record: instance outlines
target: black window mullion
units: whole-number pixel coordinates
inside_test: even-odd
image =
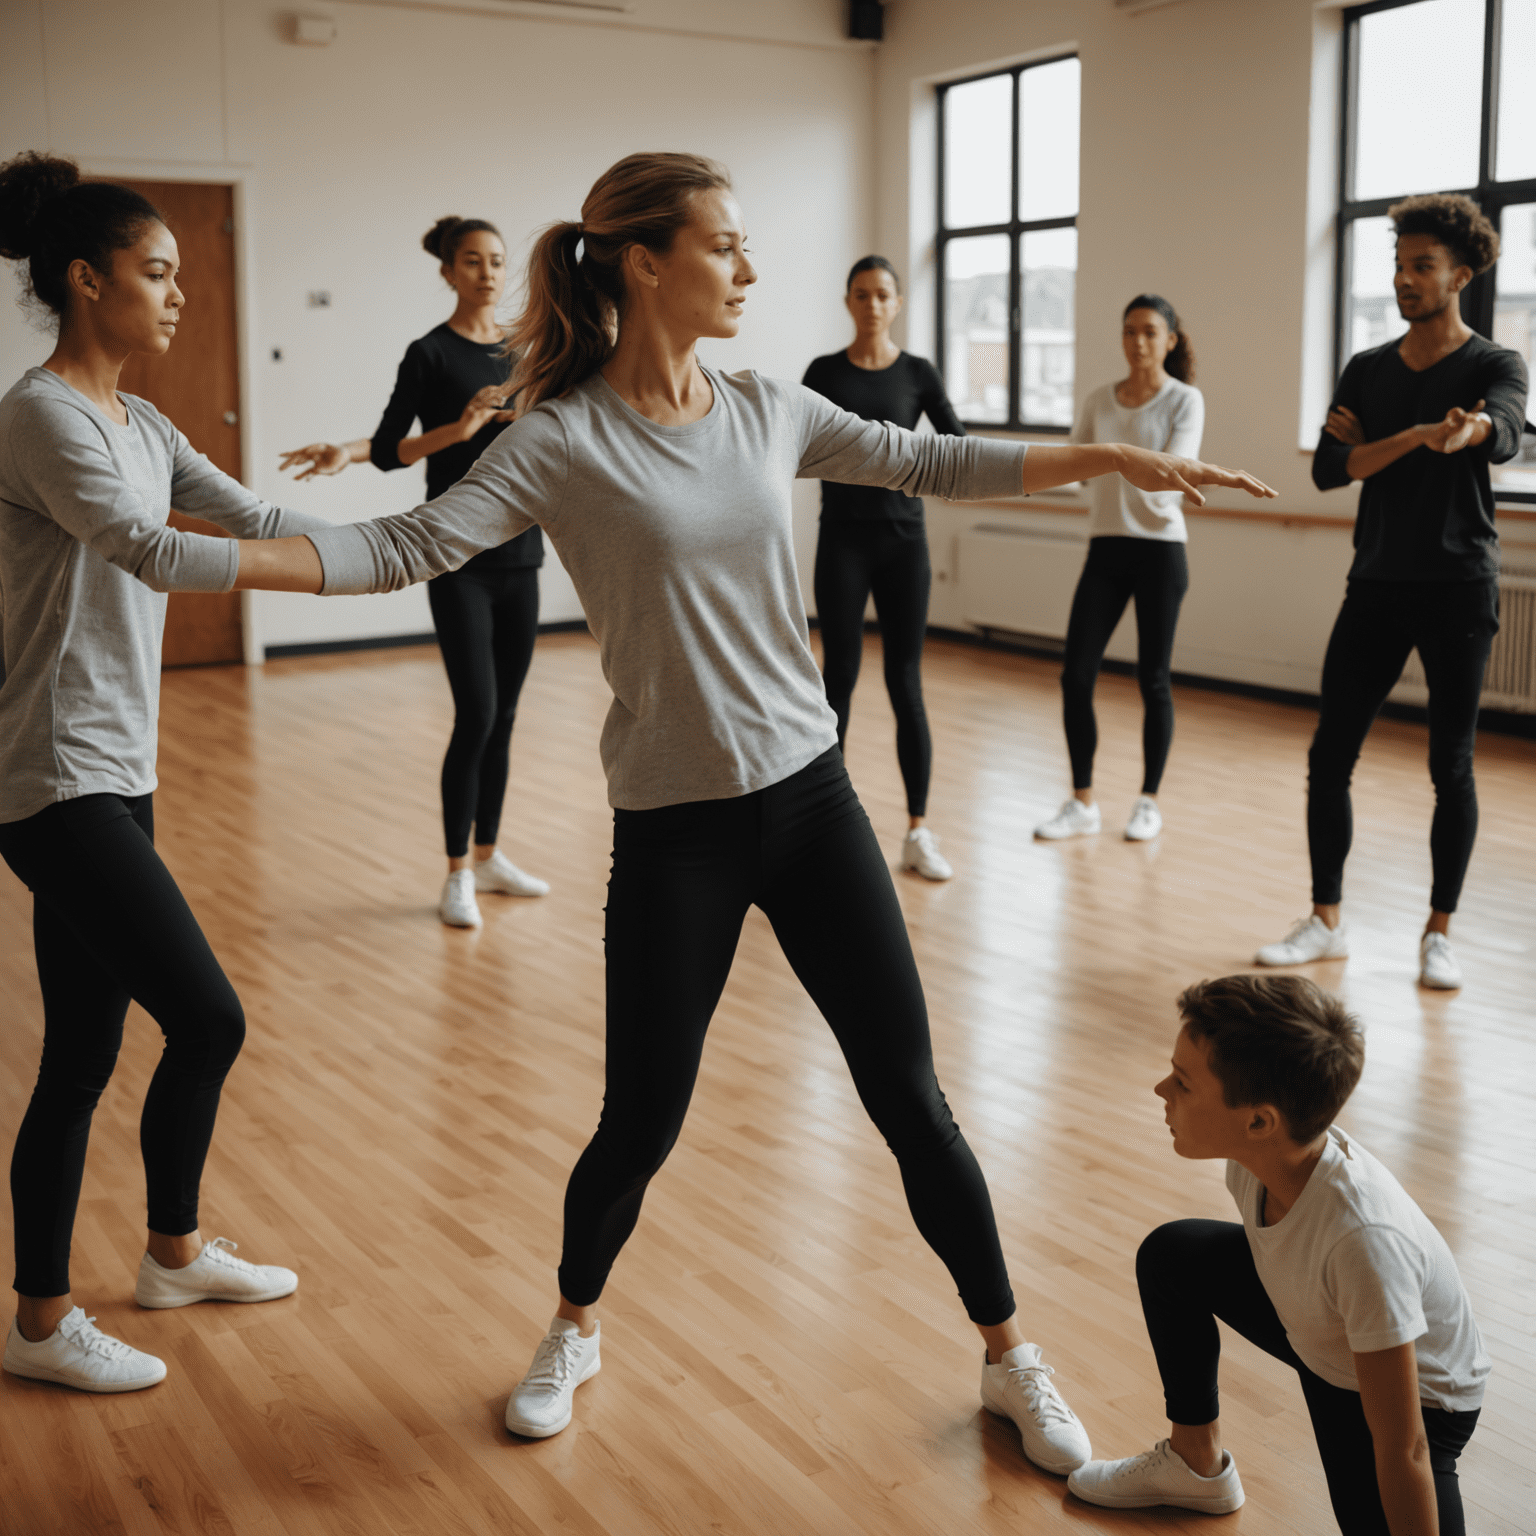
[[[1011,174],[1009,287],[1008,292],[1008,358],[1009,418],[1010,426],[1023,423],[1022,394],[1022,286],[1021,241],[1018,235],[1021,181],[1020,147],[1019,142],[1021,115],[1020,101],[1022,69],[1012,71],[1012,98],[1010,154]]]

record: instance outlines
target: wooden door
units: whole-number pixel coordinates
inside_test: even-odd
[[[121,391],[151,400],[217,467],[238,480],[241,474],[239,371],[235,289],[233,190],[229,185],[137,181],[129,183],[160,210],[178,243],[181,261],[179,284],[186,298],[181,323],[168,352],[158,358],[136,353],[127,362],[121,375]],[[240,594],[175,594],[169,597],[162,661],[166,667],[244,661]],[[172,526],[210,534],[224,533],[214,525],[172,512]]]

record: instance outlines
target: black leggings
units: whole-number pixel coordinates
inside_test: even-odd
[[[1185,544],[1126,536],[1101,536],[1090,539],[1087,559],[1076,589],[1070,615],[1062,676],[1064,724],[1075,790],[1091,788],[1098,732],[1092,698],[1105,650],[1128,602],[1134,598],[1138,639],[1137,677],[1144,706],[1143,742],[1144,770],[1142,793],[1154,796],[1158,792],[1173,735],[1174,713],[1171,689],[1171,657],[1180,607],[1189,583]]]
[[[1331,905],[1342,900],[1343,870],[1352,840],[1351,776],[1367,733],[1415,647],[1420,654],[1428,687],[1429,769],[1437,798],[1430,833],[1433,910],[1455,912],[1476,837],[1478,813],[1473,766],[1480,693],[1491,646],[1498,629],[1498,582],[1491,580],[1448,583],[1351,581],[1328,644],[1322,675],[1320,719],[1309,754],[1308,833],[1315,904]]]
[[[1359,1393],[1331,1385],[1300,1362],[1257,1272],[1242,1225],[1208,1220],[1182,1220],[1158,1228],[1145,1239],[1137,1255],[1136,1270],[1144,1314],[1164,1388],[1168,1417],[1174,1425],[1204,1425],[1218,1419],[1219,1318],[1254,1345],[1297,1371],[1323,1463],[1334,1513],[1343,1536],[1390,1536],[1377,1485],[1372,1440]],[[1440,1536],[1464,1536],[1465,1531],[1456,1462],[1476,1426],[1478,1410],[1455,1412],[1424,1406],[1423,1413],[1438,1506]]]
[[[455,707],[455,722],[443,764],[441,785],[446,851],[451,858],[467,855],[472,827],[477,844],[488,845],[496,842],[508,776],[510,743],[520,691],[530,665],[537,633],[539,602],[537,568],[458,570],[428,582],[429,601]]]
[[[917,1228],[949,1269],[972,1321],[985,1325],[1009,1319],[1014,1305],[986,1182],[936,1082],[923,992],[888,867],[835,747],[804,769],[767,789],[735,798],[687,803],[641,812],[617,811],[606,926],[607,982],[606,1090],[599,1127],[571,1174],[566,1196],[560,1292],[580,1306],[597,1302],[616,1256],[637,1222],[645,1190],[679,1137],[696,1078],[707,1028],[729,973],[748,907],[764,910],[791,965],[835,1033],[864,1106],[895,1155]]]
[[[152,798],[95,794],[55,804],[25,820],[0,826],[0,854],[34,895],[34,945],[44,1008],[44,1040],[38,1080],[17,1137],[10,1173],[15,1225],[16,1291],[28,1297],[54,1297],[69,1291],[70,1245],[94,1109],[115,1067],[129,1001],[137,1001],[161,1027],[166,1043],[143,1104],[139,1136],[146,1177],[149,1230],[183,1236],[197,1228],[199,1186],[224,1080],[244,1041],[242,1007],[168,870],[153,848]]]
[[[921,665],[931,584],[931,567],[924,525],[885,521],[821,522],[814,573],[814,591],[823,646],[824,680],[830,706],[836,714],[839,746],[843,745],[862,657],[866,602],[873,595],[882,641],[886,687],[896,719],[896,747],[910,816],[925,816],[931,771],[932,745],[922,694]]]

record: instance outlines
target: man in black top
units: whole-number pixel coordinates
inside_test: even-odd
[[[1313,877],[1313,914],[1256,955],[1260,965],[1290,965],[1348,954],[1340,912],[1343,868],[1352,836],[1349,782],[1365,736],[1413,649],[1419,650],[1429,691],[1430,770],[1437,797],[1430,838],[1433,872],[1431,915],[1420,945],[1420,983],[1445,990],[1461,986],[1461,973],[1446,937],[1475,839],[1477,816],[1473,761],[1479,695],[1498,616],[1499,551],[1489,467],[1517,453],[1526,410],[1527,370],[1520,356],[1475,334],[1462,320],[1457,296],[1498,258],[1498,234],[1472,201],[1457,194],[1408,198],[1389,210],[1397,240],[1395,287],[1399,311],[1410,327],[1402,339],[1355,355],[1343,372],[1314,459],[1313,480],[1321,490],[1363,481],[1355,525],[1355,558],[1324,662],[1320,719],[1309,757],[1308,835]]]

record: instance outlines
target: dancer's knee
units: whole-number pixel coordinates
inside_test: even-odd
[[[1179,1220],[1158,1226],[1144,1238],[1136,1254],[1135,1271],[1139,1287],[1144,1290],[1165,1282],[1169,1276],[1187,1272],[1196,1261],[1198,1221]]]

